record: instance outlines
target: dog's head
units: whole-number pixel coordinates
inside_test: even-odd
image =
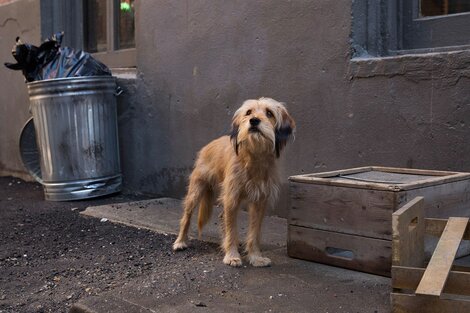
[[[257,100],[246,100],[240,108],[235,113],[233,118],[231,138],[235,151],[238,155],[240,149],[247,149],[251,154],[264,153],[272,153],[279,157],[280,153],[295,130],[295,123],[283,104],[271,98],[261,98]]]

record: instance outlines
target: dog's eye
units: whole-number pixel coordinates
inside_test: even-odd
[[[252,111],[250,110],[249,109],[246,113],[246,115],[251,115]]]
[[[273,113],[269,110],[266,111],[266,116],[269,118],[273,117]]]

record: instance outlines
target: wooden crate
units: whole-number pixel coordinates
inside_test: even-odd
[[[415,313],[419,312],[436,313],[457,313],[470,312],[470,264],[453,265],[457,250],[462,240],[470,240],[470,227],[468,227],[469,217],[451,217],[447,219],[424,218],[424,204],[422,197],[417,197],[404,206],[393,214],[393,254],[391,303],[393,313]],[[439,241],[428,263],[424,250],[424,243],[425,235],[438,237]]]
[[[300,175],[290,177],[290,201],[288,239],[288,254],[292,257],[319,262],[386,276],[390,276],[392,245],[392,213],[405,203],[417,196],[426,196],[425,213],[427,217],[444,218],[451,216],[470,216],[470,173],[408,169],[371,166],[323,173]]]

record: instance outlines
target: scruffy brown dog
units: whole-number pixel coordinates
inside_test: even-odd
[[[225,253],[224,263],[233,266],[242,266],[242,261],[238,249],[237,218],[238,211],[242,203],[247,202],[249,213],[249,228],[245,246],[249,262],[254,266],[269,266],[272,260],[262,256],[259,248],[260,238],[260,230],[266,207],[273,204],[279,195],[279,182],[276,161],[280,153],[295,129],[295,122],[289,114],[283,104],[270,98],[261,98],[257,100],[248,100],[234,113],[231,136],[223,136],[211,142],[201,150],[190,178],[188,192],[184,201],[184,211],[180,224],[179,235],[173,246],[173,250],[182,250],[187,248],[188,234],[191,216],[195,207],[199,206],[198,219],[198,225],[199,233],[210,218],[215,198],[219,194],[219,200],[223,206],[223,238],[222,247]]]

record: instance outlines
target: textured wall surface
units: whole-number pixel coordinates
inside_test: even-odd
[[[288,175],[368,165],[378,165],[464,171],[470,171],[470,146],[466,143],[470,141],[470,93],[468,89],[468,52],[350,61],[351,1],[277,1],[275,6],[271,1],[238,0],[234,1],[158,1],[140,0],[137,33],[138,57],[137,99],[128,109],[126,125],[140,125],[125,135],[129,161],[126,165],[128,187],[134,190],[177,196],[183,196],[185,183],[197,151],[210,140],[228,132],[232,114],[245,99],[267,96],[286,102],[298,125],[296,140],[288,146],[281,160],[284,193],[280,203],[272,212],[284,215]]]
[[[131,151],[135,153],[134,173],[139,173],[129,182],[143,191],[156,191],[180,196],[197,151],[207,142],[229,132],[232,115],[245,99],[267,96],[286,102],[298,125],[297,140],[287,148],[281,160],[283,183],[286,191],[287,176],[294,173],[327,169],[326,159],[321,159],[318,149],[337,150],[336,144],[332,147],[332,131],[339,126],[330,124],[337,112],[343,112],[344,101],[336,102],[347,94],[342,83],[348,80],[345,75],[347,68],[350,15],[346,2],[316,1],[280,1],[274,6],[271,1],[232,1],[228,2],[208,1],[140,1],[137,33],[139,75],[136,88],[140,98],[135,112],[142,123]]]
[[[229,132],[232,115],[245,99],[269,96],[286,103],[298,126],[296,138],[286,149],[280,161],[283,186],[282,200],[270,213],[286,215],[287,176],[368,165],[378,165],[464,171],[470,171],[470,130],[469,51],[384,58],[351,60],[350,50],[351,18],[351,1],[318,1],[296,0],[289,1],[251,0],[218,1],[212,0],[138,0],[136,32],[137,55],[137,79],[121,81],[126,91],[119,101],[119,124],[122,165],[126,191],[163,196],[182,197],[197,151],[209,141]],[[19,161],[11,157],[16,146],[16,135],[27,115],[22,77],[2,69],[2,76],[19,82],[3,89],[18,88],[6,96],[2,91],[2,103],[17,101],[19,105],[2,105],[0,168],[19,169]],[[2,37],[2,48],[7,40],[8,51],[1,52],[6,59],[14,38],[13,34],[8,39]],[[34,42],[40,36],[36,27],[33,32],[26,32]],[[35,11],[40,12],[34,1],[26,1]],[[7,22],[10,27],[19,27],[13,22]],[[6,113],[16,118],[5,118]]]
[[[40,38],[40,14],[39,1],[31,0],[22,0],[13,2],[0,6],[0,75],[1,79],[0,90],[0,176],[12,175],[26,179],[32,179],[25,172],[25,170],[20,160],[18,139],[23,126],[30,116],[29,111],[29,102],[27,94],[27,89],[21,72],[12,71],[3,66],[4,62],[16,63],[11,54],[11,50],[15,42],[15,37],[20,36],[23,42],[39,44]]]

